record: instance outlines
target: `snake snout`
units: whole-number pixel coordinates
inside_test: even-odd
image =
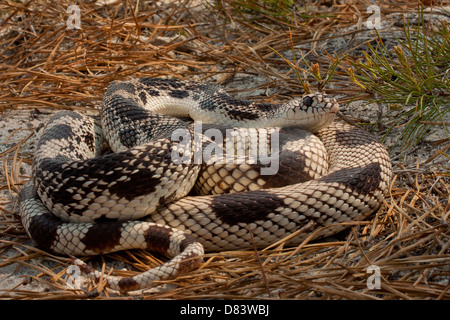
[[[291,101],[290,106],[289,106],[292,111],[292,119],[301,120],[306,118],[327,116],[330,114],[336,114],[339,109],[339,105],[333,97],[324,94],[318,93],[314,93],[312,94],[308,94],[300,98]]]
[[[314,106],[319,110],[318,113],[322,113],[326,114],[330,113],[335,114],[337,113],[339,109],[339,105],[336,100],[332,97],[328,95],[322,94],[315,94],[315,100],[316,104]]]
[[[333,97],[320,93],[312,93],[290,101],[287,106],[288,106],[286,116],[286,122],[283,126],[299,127],[299,128],[313,132],[315,132],[328,126],[334,119],[339,109],[339,105]]]
[[[331,102],[330,114],[331,113],[336,114],[339,110],[339,104],[335,101]]]

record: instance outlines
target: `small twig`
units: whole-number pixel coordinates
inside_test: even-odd
[[[267,291],[269,297],[272,297],[271,293],[267,279],[265,271],[262,264],[261,259],[255,244],[254,241],[253,235],[249,224],[248,228],[251,240],[252,245],[255,252],[255,255],[261,270],[262,277]]]

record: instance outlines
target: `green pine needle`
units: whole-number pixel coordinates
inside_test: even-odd
[[[390,122],[391,129],[396,126],[404,126],[404,133],[399,140],[404,148],[413,146],[420,142],[429,129],[430,123],[442,125],[448,138],[449,134],[444,117],[450,110],[450,81],[448,67],[450,59],[450,27],[445,20],[440,21],[439,28],[432,28],[424,21],[423,8],[419,8],[419,25],[414,29],[407,21],[403,30],[404,40],[397,39],[398,44],[394,48],[394,53],[390,54],[379,36],[375,47],[369,45],[369,52],[364,52],[365,62],[359,62],[347,59],[352,67],[347,71],[352,81],[365,91],[376,95],[374,101],[389,104],[393,112],[397,112],[396,118]]]

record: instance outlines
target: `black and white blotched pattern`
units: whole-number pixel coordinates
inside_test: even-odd
[[[100,123],[79,113],[64,111],[54,116],[45,127],[35,153],[32,179],[20,191],[20,207],[23,226],[40,248],[59,254],[79,256],[101,254],[113,251],[140,248],[158,252],[173,258],[165,264],[134,277],[107,277],[108,285],[123,292],[148,287],[153,281],[167,279],[196,268],[201,264],[202,252],[251,248],[253,243],[258,247],[264,247],[295,233],[287,244],[297,244],[313,233],[316,237],[329,235],[346,228],[338,223],[365,219],[380,206],[388,189],[392,174],[391,162],[385,149],[372,135],[361,129],[345,124],[332,122],[339,105],[331,98],[321,94],[311,94],[280,105],[250,102],[232,98],[217,86],[203,83],[146,78],[110,84],[105,95]],[[258,160],[250,163],[213,163],[221,151],[218,138],[207,134],[212,127],[226,136],[221,142],[233,141],[232,149],[248,158],[252,146],[269,148],[277,143],[277,163]],[[74,257],[74,263],[94,279],[99,279],[101,275]],[[261,175],[261,170],[276,164],[274,175]],[[216,158],[197,160],[197,155],[214,154]],[[174,132],[185,133],[184,139],[174,139]],[[247,128],[228,132],[234,125]],[[173,161],[176,155],[188,161]],[[305,133],[302,128],[317,134]],[[201,195],[193,195],[194,190]]]

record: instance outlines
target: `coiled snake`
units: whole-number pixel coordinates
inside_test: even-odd
[[[253,103],[232,98],[214,84],[144,78],[123,82],[115,82],[110,85],[104,97],[100,124],[90,117],[68,111],[57,113],[46,125],[38,144],[33,163],[32,180],[24,185],[19,196],[22,222],[29,236],[43,249],[65,255],[92,255],[121,250],[140,248],[164,254],[173,259],[158,267],[132,277],[107,277],[108,286],[123,291],[135,290],[150,286],[154,280],[168,279],[198,267],[204,251],[215,251],[267,246],[291,234],[287,244],[296,245],[315,230],[317,237],[330,235],[344,229],[346,225],[338,223],[364,219],[380,206],[388,189],[392,173],[390,160],[385,148],[364,130],[345,124],[332,122],[338,106],[334,100],[323,94],[312,94],[278,105]],[[101,274],[74,257],[74,262],[90,277],[99,279]],[[315,132],[320,141],[313,135],[305,133],[296,127]],[[203,195],[190,195],[193,188],[201,193],[214,193]],[[296,146],[300,136],[306,139],[301,147]],[[269,148],[265,159],[260,151]],[[253,146],[258,146],[258,152],[252,153]],[[220,157],[225,155],[231,151],[232,157]],[[183,117],[195,120],[194,125]],[[249,129],[230,129],[237,126]]]

